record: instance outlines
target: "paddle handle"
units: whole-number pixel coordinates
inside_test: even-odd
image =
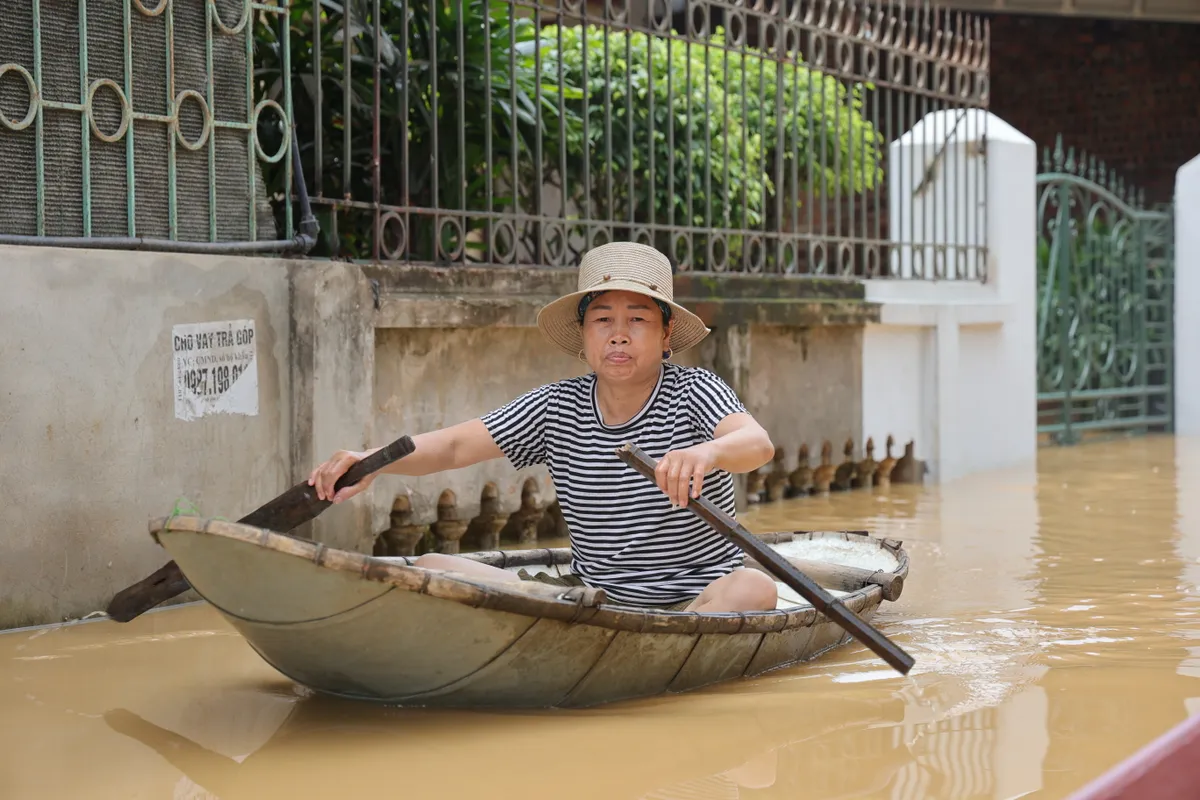
[[[347,486],[354,485],[363,479],[415,451],[415,444],[409,436],[404,435],[382,448],[354,464],[335,482],[334,493]]]
[[[742,549],[754,557],[764,569],[796,591],[807,600],[820,612],[837,623],[903,675],[908,674],[915,662],[911,656],[847,608],[836,598],[806,576],[792,564],[705,498],[688,498],[688,507],[717,531],[733,541]],[[616,451],[618,458],[651,481],[657,483],[655,472],[656,462],[635,444],[627,443]]]
[[[316,488],[304,480],[285,492],[239,520],[239,523],[286,533],[318,516],[332,504],[331,500],[318,500]],[[410,437],[406,435],[355,463],[335,482],[334,491],[350,486],[414,451],[415,445]]]

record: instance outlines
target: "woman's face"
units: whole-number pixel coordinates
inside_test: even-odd
[[[651,298],[633,292],[616,290],[606,292],[592,301],[585,313],[583,327],[584,358],[598,377],[611,380],[624,380],[646,378],[657,373],[662,361],[662,354],[669,347],[670,325],[664,327],[661,310]]]

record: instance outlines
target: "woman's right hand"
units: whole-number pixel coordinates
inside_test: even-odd
[[[379,449],[380,448],[359,452],[343,450],[337,451],[333,456],[313,470],[308,480],[308,484],[314,487],[320,500],[330,500],[336,504],[351,498],[368,489],[375,477],[375,473],[368,475],[357,483],[343,488],[334,495],[334,488],[337,481],[351,466]]]

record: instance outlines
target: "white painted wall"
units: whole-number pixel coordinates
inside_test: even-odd
[[[1200,434],[1200,371],[1195,367],[1200,361],[1200,316],[1190,312],[1200,300],[1200,155],[1178,169],[1175,190],[1175,355],[1174,359],[1175,431],[1181,435]]]
[[[895,224],[892,240],[902,245],[903,255],[897,260],[902,278],[867,281],[867,299],[882,303],[881,323],[868,326],[864,336],[863,375],[863,434],[881,443],[889,432],[896,437],[898,456],[907,440],[915,440],[915,455],[929,464],[928,481],[942,482],[980,471],[1034,462],[1036,458],[1036,147],[1032,141],[999,118],[981,110],[972,110],[960,121],[958,109],[931,113],[890,146],[891,171],[889,207]],[[921,256],[931,265],[940,257],[932,247],[913,247],[913,242],[949,245],[948,272],[953,275],[955,245],[977,245],[985,235],[988,248],[986,281],[907,279],[920,273]],[[944,144],[931,184],[914,199],[914,191]]]

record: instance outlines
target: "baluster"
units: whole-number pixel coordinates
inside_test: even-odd
[[[459,518],[456,495],[452,490],[446,489],[440,494],[437,505],[437,521],[430,526],[435,538],[438,551],[445,554],[457,554],[460,550],[460,542],[467,529],[467,522]]]

